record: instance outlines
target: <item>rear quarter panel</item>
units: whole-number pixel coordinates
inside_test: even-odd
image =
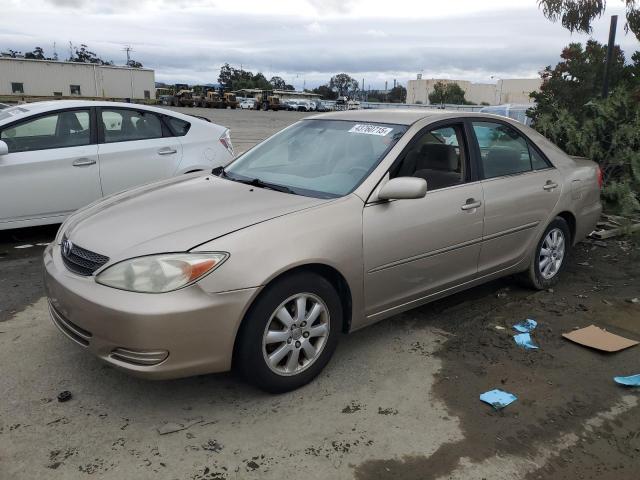
[[[585,158],[571,157],[564,153],[561,149],[541,135],[531,129],[527,129],[527,132],[555,166],[562,173],[563,183],[562,194],[549,220],[564,211],[570,212],[575,217],[576,225],[574,240],[574,244],[584,239],[595,227],[602,210],[600,199],[600,188],[598,184],[598,165],[594,162]]]
[[[191,123],[191,127],[186,135],[178,138],[183,148],[182,159],[176,173],[178,174],[196,170],[208,170],[220,166],[225,166],[233,160],[233,156],[228,151],[218,140],[227,128],[211,123],[194,118],[189,120]]]

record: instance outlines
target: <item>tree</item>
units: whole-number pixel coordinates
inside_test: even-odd
[[[572,43],[564,48],[560,56],[562,60],[554,67],[548,66],[539,73],[543,81],[539,91],[531,94],[538,107],[532,111],[534,122],[539,114],[550,113],[559,108],[565,109],[580,120],[584,112],[584,106],[593,99],[598,97],[601,93],[604,74],[604,69],[607,47],[594,40],[589,40],[584,47],[579,43]],[[625,67],[625,56],[619,47],[615,47],[610,73],[610,86],[612,90],[623,84],[633,89],[633,65]],[[640,78],[636,75],[639,83]]]
[[[538,0],[538,4],[542,9],[545,16],[549,19],[555,22],[560,20],[563,26],[572,32],[581,32],[590,33],[592,22],[603,15],[606,9],[606,0]],[[640,39],[640,0],[622,0],[626,7],[626,18],[627,22],[625,26],[626,31],[632,31],[637,38]]]
[[[404,103],[406,98],[407,93],[406,88],[400,85],[395,86],[397,87],[392,88],[389,92],[387,96],[389,101],[393,103]]]
[[[332,76],[329,82],[329,87],[340,96],[353,96],[358,90],[358,82],[346,73],[342,73]]]
[[[127,66],[133,68],[143,68],[143,64],[135,60],[131,59],[127,62]]]
[[[562,60],[554,67],[547,67],[540,73],[543,80],[541,91],[530,94],[536,101],[536,106],[527,113],[533,120],[534,128],[569,154],[589,158],[599,163],[604,175],[603,197],[606,207],[627,216],[640,207],[638,195],[640,188],[640,51],[632,54],[632,63],[625,65],[624,53],[616,48],[611,77],[611,94],[607,99],[600,98],[606,47],[594,41],[589,41],[584,49],[581,44],[571,44],[562,51]]]
[[[231,84],[234,74],[235,69],[233,69],[227,62],[220,68],[220,73],[218,78],[218,82],[226,89],[231,89]]]
[[[79,49],[76,47],[74,47],[75,53],[68,61],[79,63],[87,63],[105,65],[111,65],[114,63],[111,61],[104,61],[96,55],[96,53],[89,50],[87,44],[81,44]]]
[[[452,104],[459,105],[470,104],[465,98],[465,92],[457,83],[451,82],[445,82],[439,81],[434,85],[434,89],[428,96],[430,104]]]
[[[44,54],[43,48],[36,46],[33,51],[25,53],[25,58],[30,59],[43,60],[47,59]]]
[[[320,95],[322,99],[327,100],[335,100],[338,96],[337,92],[333,91],[328,85],[322,85],[318,87],[317,87],[312,90],[312,92]]]
[[[286,84],[285,80],[278,76],[273,76],[268,82],[272,85],[273,89],[284,90],[287,84]]]

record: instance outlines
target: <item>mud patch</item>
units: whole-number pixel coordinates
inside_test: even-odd
[[[443,361],[434,389],[435,395],[444,401],[451,415],[458,416],[465,439],[461,441],[442,445],[432,456],[414,456],[366,461],[354,468],[357,479],[433,479],[451,474],[460,464],[460,458],[475,464],[497,455],[527,456],[549,444],[564,432],[581,432],[585,421],[615,404],[625,392],[611,380],[614,375],[634,373],[638,368],[638,347],[614,354],[604,354],[584,348],[562,339],[561,333],[593,323],[612,332],[640,340],[640,307],[626,300],[639,296],[640,244],[637,237],[632,241],[609,241],[606,249],[587,243],[578,245],[559,283],[549,291],[537,292],[517,287],[512,279],[503,279],[422,307],[417,311],[425,324],[449,333],[443,347],[434,355]],[[585,446],[560,455],[547,465],[533,469],[529,478],[602,478],[605,473],[619,478],[640,467],[636,441],[640,430],[640,409],[636,407],[619,419],[582,438]],[[512,338],[512,324],[527,318],[535,318],[540,324],[533,335],[541,350],[529,351],[517,348]],[[502,388],[517,395],[519,400],[498,413],[478,400],[479,394],[493,388]]]

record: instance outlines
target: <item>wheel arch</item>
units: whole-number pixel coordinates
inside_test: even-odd
[[[569,227],[571,238],[571,245],[574,245],[576,240],[576,228],[577,228],[575,215],[571,212],[567,210],[557,213],[556,217],[559,217],[565,220]]]
[[[334,287],[340,299],[343,313],[343,319],[341,329],[342,333],[347,333],[350,329],[352,317],[352,294],[350,286],[343,275],[335,268],[329,265],[321,263],[309,263],[295,266],[278,274],[269,280],[261,290],[259,294],[254,297],[246,310],[238,328],[236,334],[234,341],[232,365],[236,363],[235,360],[239,343],[238,341],[242,333],[243,326],[255,303],[264,294],[267,287],[287,276],[297,273],[314,273],[324,278],[331,283]]]

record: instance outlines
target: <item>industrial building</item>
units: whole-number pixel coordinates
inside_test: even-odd
[[[435,84],[439,82],[448,83],[457,83],[465,93],[465,100],[479,105],[483,104],[496,105],[505,104],[525,104],[532,103],[532,99],[528,96],[531,92],[539,90],[542,80],[538,78],[530,79],[505,79],[499,80],[495,83],[475,83],[463,80],[439,79],[423,79],[419,74],[417,79],[408,81],[406,102],[410,104],[430,104],[428,96],[433,92]]]
[[[122,99],[155,99],[155,72],[149,69],[81,63],[4,57],[0,57],[0,98],[17,100],[29,98],[66,97]]]

